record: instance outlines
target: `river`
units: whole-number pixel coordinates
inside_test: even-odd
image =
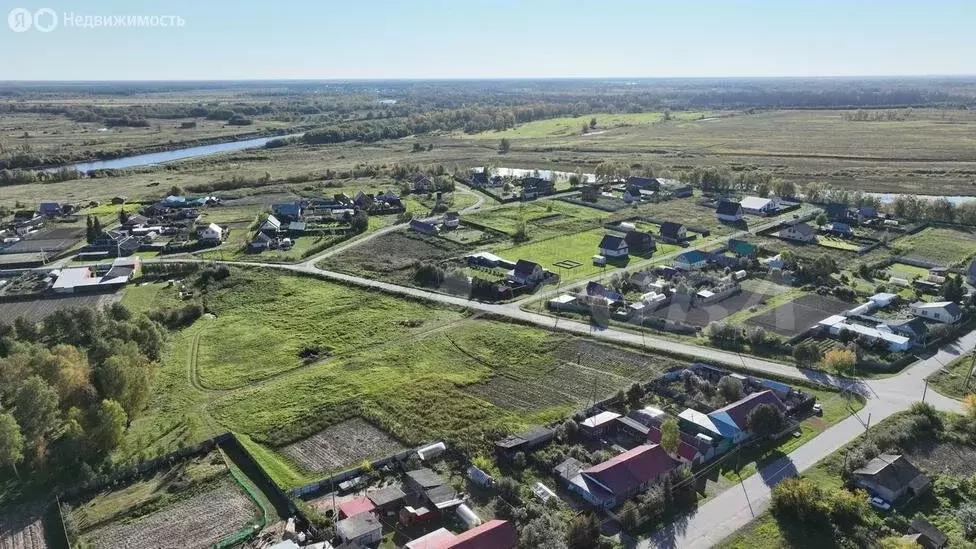
[[[107,160],[80,163],[68,167],[85,173],[95,170],[110,169],[121,169],[154,165],[216,154],[263,147],[267,142],[276,139],[299,136],[303,134],[286,135],[257,138],[184,148],[166,151],[136,155]]]

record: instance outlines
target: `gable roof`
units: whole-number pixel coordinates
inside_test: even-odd
[[[625,493],[635,487],[646,483],[675,468],[675,462],[659,444],[642,444],[611,459],[583,471],[582,474],[591,478],[614,493]]]
[[[478,186],[485,186],[489,184],[489,178],[487,174],[483,172],[473,172],[471,179],[472,184]]]
[[[432,232],[436,231],[436,226],[431,223],[426,222],[418,220],[411,220],[409,226],[412,229],[427,232]]]
[[[902,455],[888,454],[882,454],[872,460],[864,466],[854,471],[854,475],[868,477],[877,485],[888,489],[896,493],[907,486],[923,473]]]
[[[301,206],[296,203],[280,203],[273,206],[274,211],[279,215],[288,216],[299,216],[301,213]]]
[[[692,264],[707,260],[707,257],[705,253],[699,250],[690,250],[679,255],[676,259],[680,259],[689,264]]]
[[[956,302],[948,301],[944,301],[942,302],[917,302],[912,304],[912,308],[923,309],[944,309],[949,315],[956,316],[962,312],[959,306]]]
[[[804,235],[812,235],[816,232],[811,225],[805,222],[799,222],[801,223],[796,223],[789,226],[788,229],[795,231]]]
[[[383,506],[402,499],[406,496],[404,492],[398,485],[392,485],[367,493],[367,496],[372,503],[377,506]]]
[[[375,506],[371,500],[364,496],[359,496],[340,505],[340,512],[346,517],[352,517],[362,513],[369,512],[373,510]]]
[[[626,233],[624,240],[630,245],[643,245],[652,244],[654,241],[653,237],[650,233],[634,230]]]
[[[785,412],[787,408],[772,390],[763,390],[748,395],[737,401],[732,403],[707,415],[716,420],[720,420],[724,419],[723,414],[731,418],[735,425],[742,430],[748,430],[747,420],[748,414],[759,405],[764,404],[770,404]]]
[[[516,263],[514,270],[515,274],[523,276],[527,276],[533,274],[536,269],[541,269],[541,266],[537,263],[528,260],[520,259]]]
[[[409,479],[419,486],[425,489],[434,488],[445,484],[444,479],[434,471],[428,468],[422,468],[416,470],[408,471],[406,474]]]
[[[716,212],[719,215],[741,215],[742,211],[742,207],[739,203],[725,200],[720,200],[717,205]]]
[[[683,224],[672,222],[663,222],[660,226],[660,235],[668,237],[673,238],[677,237],[680,229],[683,228]]]
[[[587,418],[582,421],[581,425],[588,427],[596,427],[615,420],[621,416],[617,413],[609,411],[604,411]]]
[[[929,521],[922,517],[917,517],[912,520],[909,530],[927,538],[930,543],[928,546],[941,547],[945,546],[948,541],[948,537]]]
[[[826,229],[839,232],[852,232],[851,226],[845,223],[839,222],[831,222],[826,225]]]
[[[773,203],[772,199],[752,196],[749,196],[742,199],[740,203],[744,209],[757,210],[765,209]]]
[[[622,237],[616,235],[606,234],[600,242],[599,248],[603,249],[617,250],[628,247],[625,241]]]
[[[265,224],[272,227],[276,229],[280,229],[281,223],[274,215],[269,214],[265,222]]]
[[[759,246],[742,240],[734,239],[729,239],[728,246],[729,250],[736,254],[746,256],[751,255],[757,252]]]
[[[436,549],[513,549],[518,543],[517,533],[513,524],[508,521],[495,519],[485,523],[456,536],[450,540],[445,540],[436,545]]]

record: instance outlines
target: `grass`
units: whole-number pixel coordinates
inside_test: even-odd
[[[889,266],[887,270],[890,276],[892,276],[905,279],[910,281],[914,279],[927,277],[929,273],[929,269],[897,262]]]
[[[663,112],[644,112],[642,113],[621,113],[617,114],[601,113],[534,121],[522,124],[514,128],[502,131],[487,131],[471,135],[458,135],[465,139],[529,138],[538,138],[572,136],[581,134],[583,124],[589,124],[591,118],[595,118],[597,122],[596,127],[590,130],[593,138],[600,134],[595,132],[604,132],[615,128],[656,124],[663,121]],[[681,111],[672,114],[672,116],[684,120],[691,120],[707,117],[708,113],[700,112]]]
[[[932,262],[946,267],[959,265],[976,254],[976,235],[970,230],[929,227],[920,232],[897,240],[893,244],[896,251],[902,255],[915,259]]]
[[[956,359],[942,369],[927,378],[931,388],[946,396],[959,399],[974,392],[973,382],[970,378],[970,374],[973,364],[973,354],[967,354]]]
[[[302,355],[324,358],[349,354],[354,351],[405,339],[463,317],[461,313],[436,309],[422,303],[399,300],[388,296],[299,277],[280,276],[267,272],[253,271],[236,273],[234,285],[207,296],[207,306],[217,317],[200,338],[197,353],[197,368],[200,383],[207,388],[222,389],[235,388],[304,366]]]
[[[176,296],[176,288],[160,282],[151,282],[147,283],[133,284],[125,286],[121,303],[133,312],[147,312],[154,309],[165,308],[176,305],[179,301]]]
[[[817,243],[823,247],[857,252],[862,246],[848,240],[836,237],[826,236],[821,235],[817,237]]]
[[[521,258],[537,262],[544,268],[562,276],[562,282],[568,282],[609,271],[625,266],[627,260],[619,262],[608,262],[605,268],[593,264],[592,256],[599,254],[599,245],[605,234],[613,234],[603,229],[594,229],[580,233],[561,236],[495,250],[497,254],[513,262]],[[578,261],[581,266],[571,269],[562,269],[554,264],[564,260]]]
[[[540,200],[530,202],[513,204],[503,207],[467,215],[464,219],[513,236],[521,224],[525,225],[526,234],[529,239],[536,240],[594,228],[607,220],[609,214],[600,210],[571,204],[557,200]]]

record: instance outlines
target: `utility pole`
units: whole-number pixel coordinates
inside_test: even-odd
[[[964,389],[968,389],[973,373],[975,367],[976,369],[976,352],[974,352],[973,357],[971,362],[971,366],[964,385]]]
[[[926,396],[928,384],[928,380],[924,378],[924,385],[923,390],[922,401],[924,404]]]

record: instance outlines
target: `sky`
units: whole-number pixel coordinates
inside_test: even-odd
[[[176,80],[609,77],[953,75],[976,75],[976,0],[751,0],[263,0],[0,0],[2,11],[11,21],[11,10],[48,8],[57,15],[57,27],[45,33],[34,27],[15,33],[10,24],[0,26],[0,80]],[[78,27],[63,24],[69,16],[176,16],[186,22],[182,27]],[[51,19],[48,12],[38,19],[47,28]]]

